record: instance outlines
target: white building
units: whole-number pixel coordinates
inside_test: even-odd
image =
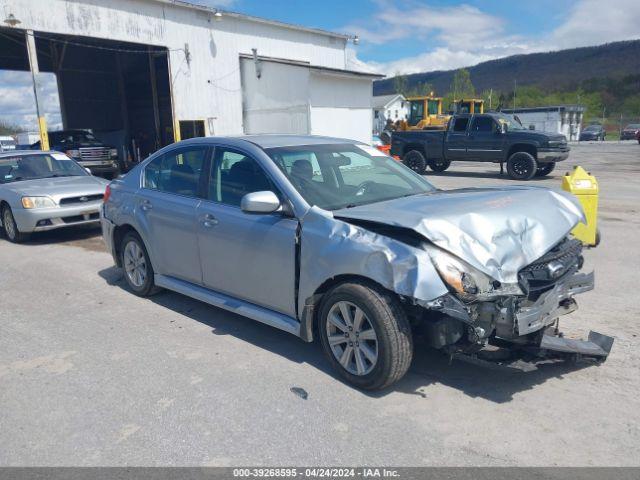
[[[372,101],[373,117],[373,133],[377,135],[383,131],[388,119],[394,122],[398,120],[406,120],[408,117],[408,103],[403,95],[399,94],[392,94],[390,95],[374,96]]]
[[[129,149],[133,143],[151,150],[180,138],[195,136],[264,133],[290,133],[332,135],[370,142],[372,80],[380,76],[349,69],[346,47],[350,38],[345,35],[199,6],[176,0],[0,0],[0,69],[30,71],[56,73],[64,128],[90,129]],[[35,48],[29,49],[30,40]]]
[[[570,141],[578,140],[579,138],[585,107],[581,105],[559,105],[557,106],[541,107],[510,109],[502,109],[502,112],[515,115],[517,116],[524,127],[533,130],[562,134]]]

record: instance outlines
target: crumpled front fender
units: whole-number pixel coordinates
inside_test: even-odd
[[[298,304],[298,312],[304,312],[305,303],[327,280],[343,275],[351,275],[365,277],[400,295],[409,297],[425,302],[444,295],[448,291],[435,269],[427,251],[419,249],[390,238],[334,218],[332,214],[313,206],[301,220],[300,269]]]

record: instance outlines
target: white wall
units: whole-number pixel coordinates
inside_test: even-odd
[[[371,107],[372,93],[372,79],[350,76],[338,75],[314,71],[310,76],[311,133],[317,135],[326,135],[352,139],[367,143],[371,142],[372,111]]]
[[[305,61],[314,65],[345,69],[345,39],[227,16],[217,22],[209,13],[178,5],[149,0],[0,0],[0,13],[7,15],[12,12],[21,22],[20,28],[42,32],[70,34],[161,46],[170,48],[170,62],[175,112],[178,120],[206,119],[217,135],[242,133],[242,96],[239,54],[251,54],[251,48],[257,48],[259,55]],[[189,60],[184,52],[188,44]],[[370,85],[366,91],[371,94]]]

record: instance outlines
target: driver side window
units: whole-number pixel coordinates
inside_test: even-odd
[[[241,152],[221,147],[217,147],[215,155],[212,176],[209,186],[209,199],[227,205],[239,207],[243,196],[249,193],[260,191],[272,191],[277,194],[277,190],[260,165],[251,157]]]

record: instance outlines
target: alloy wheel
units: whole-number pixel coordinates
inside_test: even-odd
[[[124,261],[124,268],[127,276],[132,285],[138,288],[143,287],[147,278],[147,268],[146,259],[143,251],[137,242],[132,240],[126,244],[123,257]]]
[[[5,208],[3,216],[3,224],[6,234],[9,239],[15,239],[16,235],[14,220],[11,211],[7,208]]]
[[[340,301],[335,303],[329,311],[326,326],[326,333],[329,345],[334,356],[346,371],[354,375],[361,376],[368,374],[375,367],[378,357],[378,339],[372,324],[362,309],[350,302]]]

